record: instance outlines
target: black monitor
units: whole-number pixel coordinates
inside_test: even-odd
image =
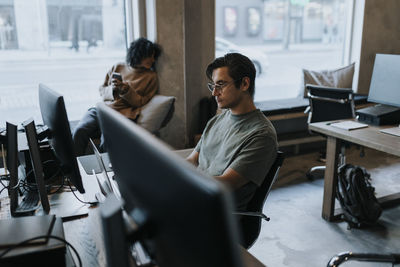
[[[368,101],[391,106],[400,107],[400,55],[376,54],[370,86],[368,97]]]
[[[17,126],[11,123],[6,122],[6,128],[7,150],[7,164],[10,176],[10,181],[8,190],[8,194],[10,199],[10,209],[12,213],[18,206],[18,143],[17,130]]]
[[[81,193],[85,193],[74,149],[72,137],[69,123],[65,107],[63,96],[53,90],[42,84],[39,84],[39,101],[41,113],[43,119],[43,123],[49,128],[50,132],[49,142],[56,156],[60,162],[63,173],[67,175],[70,179],[70,180],[79,191]]]
[[[101,129],[105,139],[105,146],[108,151],[118,185],[127,211],[139,225],[144,225],[137,235],[145,246],[148,253],[158,266],[162,267],[211,266],[243,266],[237,236],[238,230],[236,221],[232,214],[233,206],[232,198],[226,188],[214,179],[200,172],[193,166],[173,153],[166,145],[116,111],[101,103],[97,107]]]
[[[30,119],[22,123],[25,129],[31,160],[36,183],[39,195],[43,209],[48,214],[50,210],[49,200],[48,199],[44,181],[44,176],[43,167],[41,159],[38,141],[36,133],[36,128],[33,119]]]

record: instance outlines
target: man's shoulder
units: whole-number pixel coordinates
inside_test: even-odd
[[[256,135],[261,136],[259,135],[270,137],[274,139],[276,139],[276,131],[270,120],[260,111],[256,112],[252,119],[249,123],[251,124],[251,131],[253,135]]]
[[[247,122],[255,125],[256,128],[269,127],[273,127],[272,124],[268,118],[258,109],[254,111],[254,112]]]
[[[229,111],[227,110],[223,110],[219,112],[210,119],[209,122],[221,121],[222,120],[228,116],[229,116]]]

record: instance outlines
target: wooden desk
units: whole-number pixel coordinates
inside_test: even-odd
[[[325,220],[330,221],[338,219],[341,212],[339,208],[335,213],[335,192],[337,183],[338,165],[338,156],[342,141],[346,141],[357,144],[380,151],[395,155],[400,157],[400,137],[394,136],[379,132],[380,129],[393,127],[395,126],[369,126],[365,128],[348,131],[328,125],[328,122],[319,122],[317,123],[311,123],[309,126],[309,130],[323,134],[327,136],[326,161],[326,167],[324,181],[324,190],[323,199],[322,216]],[[383,208],[400,202],[400,193],[378,198],[378,200],[382,205]]]
[[[64,222],[65,238],[77,249],[82,261],[82,266],[90,266],[94,267],[99,266],[106,266],[106,257],[104,248],[103,237],[101,230],[101,225],[100,216],[98,210],[100,209],[90,210],[88,217],[72,221]],[[264,267],[266,266],[241,246],[240,250],[245,266],[246,267]],[[76,264],[79,263],[78,262],[73,253],[72,255]],[[134,267],[137,265],[132,262],[132,266]]]
[[[87,217],[71,221],[64,222],[65,238],[77,249],[82,261],[83,266],[106,266],[106,255],[104,247],[102,228],[99,208],[89,209],[89,216]],[[94,191],[98,191],[100,190],[93,175],[87,175],[78,159],[78,164],[82,177],[83,182],[85,189],[89,194],[93,194]],[[246,250],[242,247],[239,248],[246,267],[261,267],[266,265],[263,264]],[[184,156],[191,151],[191,149],[186,151],[180,155]],[[73,255],[76,264],[78,263],[77,258]],[[136,266],[133,262],[131,266]]]
[[[99,266],[106,266],[106,255],[104,245],[104,241],[101,222],[100,211],[99,207],[92,207],[87,210],[89,216],[81,217],[63,222],[64,232],[65,239],[73,245],[77,250],[82,261],[82,266],[90,266],[94,267]],[[86,190],[89,194],[100,190],[93,175],[87,175],[79,161],[78,162],[84,186]],[[246,250],[242,247],[238,247],[244,262],[244,266],[249,267],[261,267],[266,265],[263,264]],[[5,219],[10,216],[9,205],[3,205],[7,196],[7,190],[4,190],[0,196],[0,200],[2,200],[0,214],[0,219]],[[69,202],[72,208],[77,205],[78,208],[87,207],[73,198]],[[70,250],[75,263],[75,264],[79,264],[75,254]],[[78,196],[82,199],[84,198],[79,192],[75,191]],[[64,192],[59,195],[72,194],[69,192]],[[132,261],[132,266],[137,266],[133,263]]]

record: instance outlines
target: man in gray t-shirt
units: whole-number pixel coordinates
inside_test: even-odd
[[[235,193],[236,208],[239,212],[246,210],[246,205],[262,182],[273,163],[275,159],[277,150],[277,143],[276,132],[269,120],[255,106],[253,101],[255,80],[255,69],[253,63],[246,57],[237,53],[230,53],[213,61],[207,68],[206,72],[207,76],[212,82],[207,85],[215,98],[219,108],[224,109],[222,113],[212,118],[208,123],[199,142],[187,160],[193,163],[201,170],[228,185]]]

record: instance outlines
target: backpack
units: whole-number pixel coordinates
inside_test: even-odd
[[[348,229],[353,228],[360,228],[367,225],[372,225],[376,223],[382,212],[382,209],[375,196],[375,189],[370,182],[370,174],[363,167],[346,164],[339,168],[338,181],[336,193],[336,197],[339,201],[343,212],[342,218],[348,223]]]

